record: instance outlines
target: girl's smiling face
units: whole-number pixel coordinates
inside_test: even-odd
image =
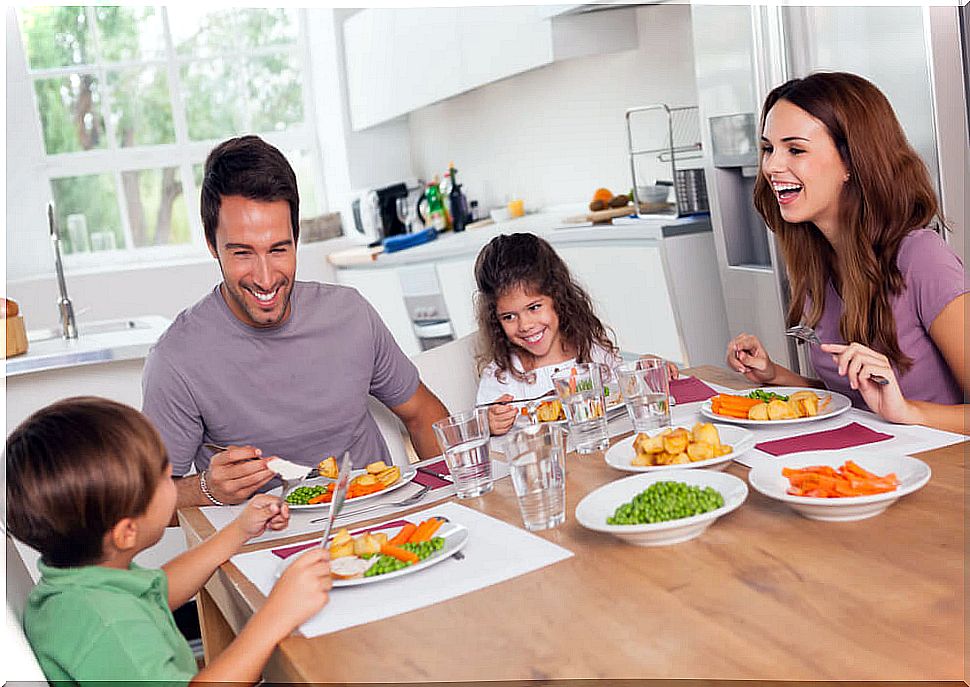
[[[520,286],[516,286],[507,290],[496,299],[496,314],[506,335],[511,343],[529,353],[536,367],[552,364],[568,359],[560,338],[559,319],[551,298]]]
[[[848,171],[826,126],[819,120],[789,101],[779,99],[766,116],[762,141],[761,172],[774,190],[781,214],[785,221],[792,223],[813,222],[832,243],[837,233],[839,201],[843,186],[849,177]]]

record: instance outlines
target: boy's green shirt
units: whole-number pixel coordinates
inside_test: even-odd
[[[29,595],[23,621],[24,630],[41,667],[49,681],[82,683],[109,680],[134,681],[152,681],[158,684],[186,685],[198,671],[192,651],[177,627],[167,602],[168,590],[166,574],[161,570],[142,568],[133,563],[127,570],[97,566],[57,568],[38,562],[42,578]]]

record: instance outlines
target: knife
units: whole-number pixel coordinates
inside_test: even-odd
[[[325,548],[328,546],[328,541],[331,530],[337,515],[344,502],[350,479],[351,469],[349,451],[345,451],[339,470],[333,497],[329,514],[321,540],[321,546]]]

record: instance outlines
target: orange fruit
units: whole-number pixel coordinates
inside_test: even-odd
[[[603,202],[608,204],[613,198],[613,193],[609,189],[605,188],[598,188],[594,193],[593,200],[602,200]]]

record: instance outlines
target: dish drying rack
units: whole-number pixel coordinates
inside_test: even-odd
[[[702,160],[703,154],[700,136],[699,110],[698,106],[681,106],[671,107],[664,103],[627,109],[625,113],[629,159],[633,186],[634,204],[638,216],[642,215],[638,187],[641,182],[637,167],[638,156],[655,155],[658,162],[669,163],[675,191],[678,217],[709,212],[709,207],[703,168],[698,165],[684,165],[692,160]],[[634,141],[634,121],[638,122],[637,142],[644,145],[637,147]],[[648,122],[649,126],[641,124]]]

